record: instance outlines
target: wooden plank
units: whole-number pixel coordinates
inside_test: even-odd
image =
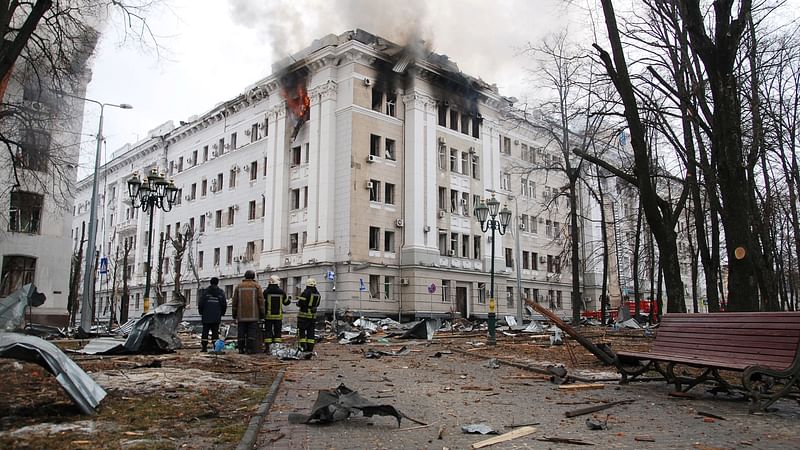
[[[603,410],[608,409],[616,405],[630,403],[635,400],[631,399],[629,400],[623,400],[611,402],[603,404],[586,407],[570,411],[565,412],[565,416],[568,418],[575,417]]]
[[[735,320],[740,319],[751,320],[756,320],[763,318],[769,319],[782,317],[800,319],[800,311],[777,311],[775,312],[733,312],[711,313],[667,313],[663,315],[663,320],[672,320],[690,318],[706,318],[714,320]]]
[[[477,449],[505,442],[535,433],[537,429],[531,426],[525,426],[503,434],[475,443],[471,445],[471,449]]]
[[[741,330],[784,330],[788,333],[797,332],[798,324],[789,324],[777,322],[763,323],[756,324],[750,323],[733,322],[724,324],[712,322],[693,321],[683,324],[670,324],[669,329],[681,328],[690,326],[695,328],[710,329]]]
[[[750,359],[762,361],[773,361],[778,364],[791,363],[794,359],[794,353],[777,354],[769,354],[766,352],[761,353],[757,352],[750,352],[738,348],[719,350],[721,349],[694,348],[694,349],[681,346],[661,345],[652,349],[653,352],[666,353],[679,355],[700,356],[723,359],[729,358],[732,359]]]
[[[567,384],[558,386],[558,390],[570,391],[581,390],[604,389],[606,385],[598,383],[587,383],[585,384]]]
[[[796,346],[800,342],[800,338],[786,335],[768,336],[760,334],[728,334],[717,332],[705,333],[699,334],[695,332],[688,332],[684,330],[663,330],[658,332],[657,337],[658,340],[668,339],[681,339],[689,341],[693,340],[704,341],[744,341],[769,344],[778,343],[792,344]]]
[[[788,347],[783,344],[775,348],[759,346],[750,346],[745,343],[740,343],[740,345],[730,345],[722,344],[718,345],[705,343],[691,343],[683,341],[662,340],[658,344],[653,346],[653,348],[664,349],[674,349],[679,352],[682,348],[691,353],[698,352],[707,352],[723,354],[731,353],[773,356],[779,358],[784,357],[792,359],[797,349],[797,345]]]

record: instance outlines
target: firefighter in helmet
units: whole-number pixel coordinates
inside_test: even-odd
[[[297,316],[298,338],[298,343],[301,350],[307,352],[313,351],[315,340],[315,317],[316,311],[319,306],[321,298],[320,294],[316,287],[316,281],[313,277],[306,280],[306,287],[299,297],[297,303],[299,310]]]
[[[272,343],[282,343],[281,335],[283,312],[283,307],[289,305],[290,301],[286,294],[279,286],[280,279],[276,274],[269,277],[268,287],[263,292],[265,311],[265,335],[264,340],[265,348],[265,352],[269,354],[269,348]]]

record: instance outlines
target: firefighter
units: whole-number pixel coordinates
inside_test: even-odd
[[[280,278],[273,274],[269,279],[268,285],[263,294],[265,310],[265,335],[264,340],[265,348],[265,352],[269,353],[270,344],[282,342],[281,334],[283,313],[283,307],[290,305],[290,300],[279,286]]]
[[[238,325],[238,341],[239,353],[253,354],[257,352],[257,347],[258,325],[260,318],[264,316],[264,305],[260,302],[259,295],[261,291],[261,286],[255,281],[255,272],[251,270],[247,270],[244,275],[244,279],[234,290],[232,309],[232,314]]]
[[[306,287],[299,297],[297,303],[299,310],[297,316],[298,338],[298,343],[301,350],[307,352],[313,351],[315,340],[315,315],[321,299],[320,294],[316,287],[316,280],[310,277],[306,282]]]

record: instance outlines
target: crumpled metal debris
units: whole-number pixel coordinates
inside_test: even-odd
[[[620,322],[620,326],[626,328],[637,329],[642,329],[641,325],[634,319],[632,318],[627,320]]]
[[[484,365],[484,367],[492,369],[496,369],[500,367],[500,365],[497,360],[496,358],[490,358]]]
[[[283,345],[284,344],[274,344],[270,346],[270,354],[282,360],[296,360],[311,359],[313,356],[313,352],[305,352],[296,347]]]
[[[339,344],[362,344],[366,343],[369,334],[362,330],[363,331],[357,332],[345,331],[341,332],[338,336],[339,340]]]
[[[531,321],[528,325],[527,327],[520,331],[527,333],[540,333],[544,332],[544,329],[540,323],[535,321]]]
[[[593,419],[592,417],[586,419],[586,424],[589,430],[603,430],[607,429],[608,416],[606,416],[606,419],[602,421]]]
[[[35,285],[29,283],[4,298],[0,299],[0,331],[12,331],[22,329],[25,322],[25,311],[28,306],[38,307],[44,303],[46,299],[45,295],[38,292]]]
[[[506,322],[506,323],[509,327],[513,327],[517,326],[517,322],[515,317],[513,316],[505,316],[504,318]]]
[[[181,348],[182,344],[176,333],[179,324],[182,320],[182,315],[185,305],[181,303],[166,303],[158,306],[137,320],[133,326],[124,346],[127,350],[134,353],[148,351],[173,351]]]
[[[90,415],[107,394],[88,374],[57,347],[53,344],[40,338],[18,333],[0,332],[0,357],[12,358],[39,364],[54,375],[66,392],[83,414]]]
[[[355,321],[353,325],[359,328],[372,332],[378,331],[378,324],[375,323],[363,317],[361,317]]]
[[[480,434],[484,435],[489,434],[498,434],[500,433],[492,428],[492,427],[485,423],[478,423],[474,424],[461,425],[463,426],[461,428],[463,433],[474,434]]]
[[[439,319],[428,318],[422,320],[400,336],[399,339],[410,339],[414,338],[421,339],[432,340],[436,330],[440,328],[441,324]]]
[[[562,365],[556,366],[552,365],[548,365],[546,368],[547,372],[551,374],[550,379],[551,382],[558,385],[573,383],[576,379],[574,377],[567,374],[567,370]]]
[[[72,352],[92,355],[96,354],[111,355],[125,353],[127,352],[124,339],[107,337],[102,337],[89,340],[89,342],[81,350],[72,350]]]
[[[288,415],[289,422],[296,424],[324,424],[345,419],[360,413],[367,418],[376,415],[396,417],[399,426],[404,415],[393,406],[385,404],[378,405],[360,396],[357,392],[347,388],[344,384],[340,384],[335,390],[319,390],[317,398],[312,408],[312,412],[308,415],[292,413]]]
[[[404,346],[397,351],[389,351],[370,349],[364,352],[364,357],[370,359],[378,359],[384,356],[401,356],[410,353],[410,349],[406,346]]]

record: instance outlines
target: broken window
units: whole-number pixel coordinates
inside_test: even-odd
[[[370,297],[376,299],[380,297],[380,289],[379,285],[380,281],[380,277],[378,275],[374,275],[370,274],[369,277],[369,287]]]
[[[459,195],[458,191],[454,190],[450,190],[450,212],[453,213],[457,213],[458,211],[459,199]]]
[[[298,253],[299,249],[299,237],[298,233],[292,233],[289,237],[289,252],[290,254],[294,254]]]
[[[472,163],[472,177],[477,180],[480,180],[479,157],[476,155],[472,155],[471,161]]]
[[[384,251],[386,252],[395,253],[395,233],[392,231],[384,231]]]
[[[43,206],[43,195],[29,192],[12,191],[9,213],[9,231],[27,233],[38,234],[40,230],[41,215]]]
[[[469,193],[464,192],[466,193],[461,193],[460,205],[462,213],[462,215],[467,216],[471,215],[470,214],[469,199]]]
[[[392,298],[392,293],[394,282],[394,277],[392,276],[385,276],[384,279],[384,299],[388,299]]]
[[[380,235],[380,228],[371,226],[369,229],[369,250],[373,250],[378,251],[379,249]]]
[[[297,146],[292,148],[291,161],[292,167],[301,165],[301,159],[302,161],[301,154],[301,146]]]
[[[450,126],[449,128],[458,132],[459,116],[458,112],[452,109],[450,111]]]
[[[386,93],[386,105],[385,112],[388,116],[396,117],[396,107],[397,95],[394,93]]]
[[[36,171],[46,172],[50,152],[51,138],[50,133],[45,131],[28,129],[24,133],[20,147],[18,148],[14,163],[16,167],[24,168]]]
[[[456,173],[460,172],[459,171],[458,160],[458,153],[459,153],[457,149],[451,148],[450,151],[450,171]]]
[[[450,248],[449,255],[452,256],[460,256],[458,255],[459,243],[459,234],[457,233],[451,233],[450,244]]]
[[[395,152],[396,144],[395,140],[386,138],[385,141],[385,150],[384,154],[386,159],[392,161],[396,160],[396,156]]]
[[[486,283],[478,283],[478,304],[485,304],[486,302]]]
[[[380,112],[382,108],[383,94],[381,91],[376,88],[371,89],[371,102],[372,110],[375,111]]]
[[[371,134],[370,137],[370,155],[377,157],[380,156],[380,147],[381,137],[377,135]]]
[[[444,103],[440,102],[438,105],[438,125],[446,128],[447,108]]]
[[[514,289],[511,285],[506,287],[507,307],[510,307],[508,308],[514,307]]]
[[[469,175],[469,153],[465,152],[461,152],[461,173],[465,175]]]
[[[438,165],[440,170],[446,170],[447,168],[447,153],[446,155],[447,150],[445,146],[439,146],[438,155],[439,156],[438,161]]]
[[[477,139],[480,138],[479,128],[480,120],[478,117],[473,117],[472,120],[472,136]]]
[[[447,189],[443,187],[439,187],[438,190],[438,208],[441,212],[447,209],[446,204],[447,206]]]
[[[0,297],[5,297],[21,288],[26,284],[33,283],[35,278],[36,258],[19,255],[3,255],[2,277],[0,280]]]
[[[395,204],[395,185],[391,183],[385,183],[384,198],[384,202],[387,204]]]
[[[462,114],[461,117],[461,133],[465,134],[469,134],[469,128],[470,116],[466,115],[467,114]]]
[[[369,200],[376,202],[380,201],[380,182],[376,180],[370,180],[368,183],[369,196]]]

